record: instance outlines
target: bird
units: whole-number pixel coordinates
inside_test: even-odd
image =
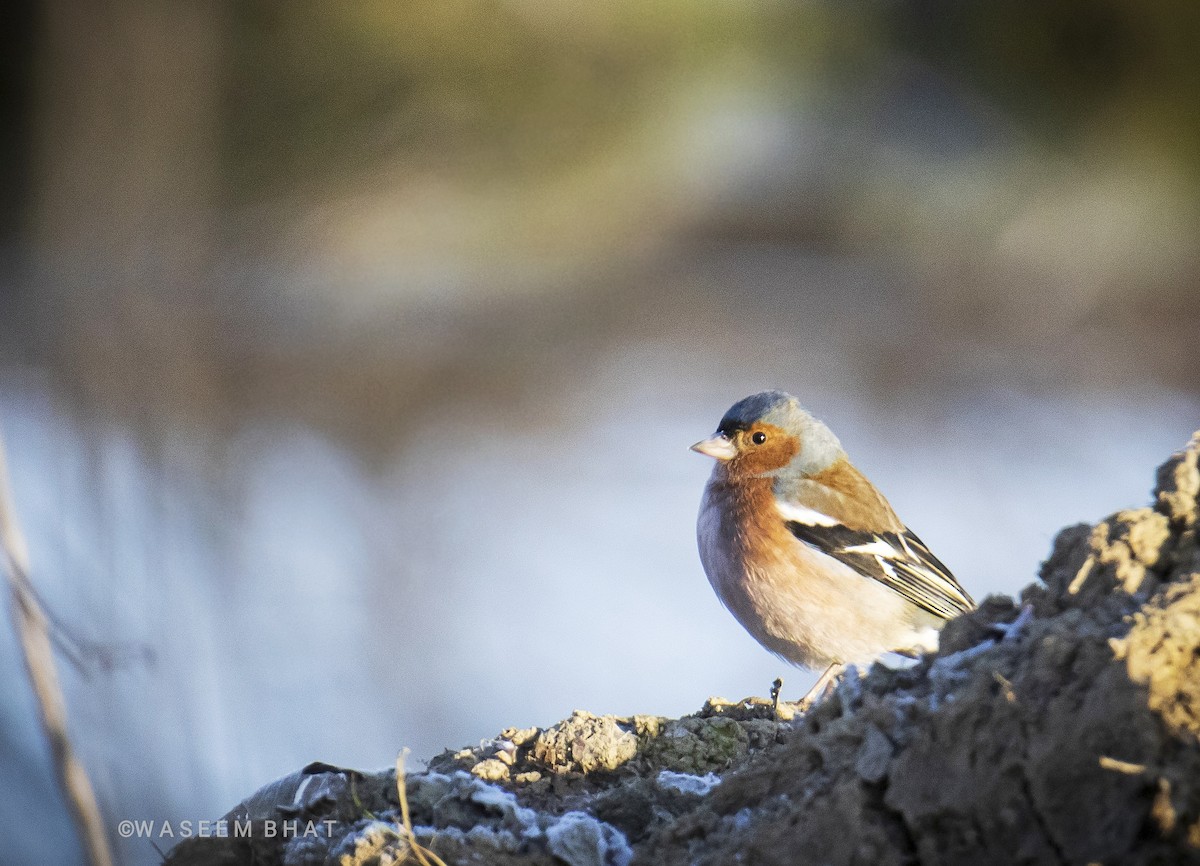
[[[702,566],[720,601],[761,645],[787,662],[823,673],[799,704],[808,707],[831,688],[847,664],[865,664],[889,652],[912,657],[936,648],[941,627],[956,615],[974,608],[976,604],[952,573],[898,517],[882,493],[852,464],[835,434],[786,391],[769,390],[743,398],[728,409],[713,435],[690,448],[717,461],[703,493],[697,523],[697,539]]]

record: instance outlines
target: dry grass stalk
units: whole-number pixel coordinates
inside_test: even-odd
[[[420,866],[446,866],[445,862],[431,850],[425,847],[417,841],[411,822],[407,798],[404,762],[409,750],[406,748],[398,755],[396,763],[396,782],[401,814],[401,823],[399,827],[399,835]]]
[[[70,809],[88,860],[92,866],[112,866],[113,861],[95,794],[84,767],[74,752],[67,731],[65,703],[55,665],[48,620],[28,577],[28,549],[17,525],[9,487],[4,449],[0,441],[0,560],[4,565],[10,592],[11,613],[21,645],[27,672],[40,712],[42,726],[50,746],[60,785]]]

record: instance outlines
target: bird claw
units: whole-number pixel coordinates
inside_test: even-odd
[[[790,704],[796,715],[805,713],[816,705],[826,697],[835,689],[842,678],[846,668],[845,665],[835,663],[829,666],[821,675],[809,691],[799,700]]]

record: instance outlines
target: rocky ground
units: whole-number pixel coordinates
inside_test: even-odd
[[[1152,864],[1200,863],[1200,433],[1159,469],[1152,505],[1061,531],[1039,577],[1017,600],[995,596],[945,627],[939,652],[902,671],[875,665],[864,676],[849,676],[830,697],[805,714],[758,699],[733,703],[712,699],[699,713],[679,719],[598,717],[581,711],[550,729],[508,729],[481,746],[439,756],[398,785],[396,769],[367,774],[315,763],[256,792],[225,816],[228,837],[190,838],[169,853],[167,864],[317,864],[462,863],[621,866],[628,864]]]

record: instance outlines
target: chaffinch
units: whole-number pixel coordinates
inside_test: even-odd
[[[821,694],[846,663],[865,663],[888,651],[909,655],[936,647],[939,628],[949,619],[975,605],[951,573],[899,519],[883,495],[850,462],[835,435],[785,391],[765,391],[736,402],[723,417],[714,436],[691,447],[717,461],[702,498],[698,522],[698,544],[703,567],[720,600],[763,646],[793,664],[825,671],[805,700]]]

